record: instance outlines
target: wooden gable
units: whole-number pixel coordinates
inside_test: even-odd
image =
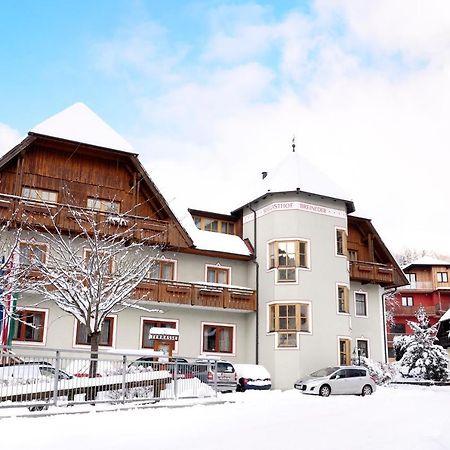
[[[7,194],[19,197],[23,195],[23,188],[39,189],[56,193],[57,204],[67,204],[83,208],[88,208],[88,198],[116,202],[119,214],[144,219],[150,224],[165,227],[165,245],[174,248],[184,248],[192,246],[192,241],[178,221],[140,163],[136,154],[87,145],[55,138],[30,134],[24,141],[9,152],[0,160],[0,194]]]

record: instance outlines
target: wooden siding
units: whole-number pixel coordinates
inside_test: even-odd
[[[21,197],[23,186],[57,192],[59,205],[69,204],[82,208],[87,208],[87,199],[90,197],[120,202],[120,215],[124,214],[127,220],[134,224],[138,221],[144,237],[155,234],[159,235],[156,241],[174,248],[188,248],[187,240],[180,232],[180,228],[173,218],[167,216],[159,200],[159,193],[152,192],[142,175],[130,161],[130,155],[51,140],[39,137],[24,151],[5,165],[0,173],[0,193]],[[32,222],[49,226],[48,208],[40,206],[36,203],[22,202],[19,211],[29,215]],[[58,217],[58,226],[67,231],[74,229],[67,207]],[[12,208],[20,206],[10,201],[9,205],[2,204],[0,215],[5,216],[5,205]]]
[[[256,295],[254,290],[229,287],[215,286],[203,284],[157,280],[147,280],[140,285],[136,290],[133,296],[136,299],[165,303],[216,308],[232,309],[246,311],[256,311]]]

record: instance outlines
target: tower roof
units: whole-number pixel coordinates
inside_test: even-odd
[[[341,200],[346,203],[348,213],[353,212],[355,209],[353,202],[347,194],[332,180],[318,169],[311,163],[297,152],[293,151],[286,155],[275,168],[264,173],[265,175],[256,188],[252,201],[270,193],[291,192],[303,192]]]
[[[58,138],[92,145],[131,153],[135,153],[133,147],[122,137],[115,131],[102,119],[83,103],[78,102],[40,123],[30,130],[30,134],[35,134]]]

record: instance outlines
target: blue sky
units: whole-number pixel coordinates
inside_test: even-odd
[[[183,198],[190,207],[227,212],[243,202],[242,194],[263,170],[270,170],[290,149],[291,136],[295,135],[298,151],[351,194],[359,214],[371,217],[389,246],[397,251],[405,247],[430,249],[450,256],[450,215],[441,200],[447,190],[450,138],[450,3],[444,0],[387,0],[369,1],[331,0],[245,2],[203,1],[36,1],[0,1],[0,153],[5,151],[38,122],[81,100],[133,144],[146,168],[170,200]]]

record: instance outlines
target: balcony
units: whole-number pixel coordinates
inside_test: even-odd
[[[133,238],[137,240],[145,240],[152,244],[163,245],[168,244],[169,230],[169,222],[145,217],[126,214],[112,214],[89,209],[61,204],[45,204],[14,196],[4,194],[0,194],[0,222],[11,221],[24,222],[29,225],[45,227],[50,230],[57,228],[63,231],[76,232],[80,231],[76,216],[77,211],[81,213],[81,219],[88,214],[98,223],[103,233],[110,234],[130,230]]]
[[[394,309],[394,315],[397,316],[407,316],[414,317],[417,311],[421,305],[415,305],[413,306],[396,306]],[[438,304],[433,306],[424,306],[423,308],[427,314],[429,316],[433,316],[437,315],[439,308]]]
[[[408,334],[406,333],[387,333],[387,341],[389,346],[391,347],[393,342],[394,338],[398,336],[405,336]]]
[[[254,290],[229,286],[214,285],[210,284],[180,282],[157,280],[146,280],[135,291],[133,298],[171,304],[195,306],[213,308],[219,308],[246,311],[256,311],[256,295]]]
[[[358,281],[364,283],[370,283],[379,284],[382,286],[394,285],[394,269],[392,265],[361,261],[350,261],[350,277],[352,281]]]

